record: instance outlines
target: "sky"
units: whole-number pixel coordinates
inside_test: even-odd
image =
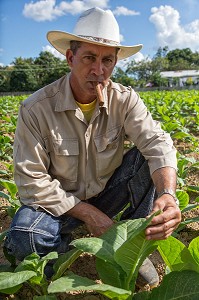
[[[41,51],[48,51],[52,53],[56,56],[64,60],[64,56],[58,53],[49,43],[46,38],[46,33],[51,30],[59,30],[71,33],[79,16],[83,11],[92,7],[97,6],[103,9],[110,9],[114,14],[119,25],[120,29],[121,44],[128,45],[143,44],[142,50],[132,58],[139,60],[146,58],[153,58],[159,47],[169,46],[169,50],[177,49],[189,48],[194,52],[199,50],[199,0],[94,0],[36,0],[32,1],[28,0],[0,0],[0,65],[5,66],[10,65],[16,57],[28,58],[30,57],[34,58],[38,57]],[[132,57],[122,62],[124,66]]]

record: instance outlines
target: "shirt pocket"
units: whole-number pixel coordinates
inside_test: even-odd
[[[124,137],[122,127],[117,127],[107,132],[106,134],[95,137],[94,140],[96,148],[96,167],[97,171],[98,179],[102,179],[106,177],[110,177],[112,175],[116,168],[120,166],[122,162],[123,157],[123,153],[124,147],[123,148],[124,141]]]
[[[72,182],[77,182],[78,172],[79,150],[79,146],[78,139],[53,139],[49,140],[49,138],[46,144],[48,144],[47,148],[49,149],[50,156],[51,158],[50,171],[53,177],[59,178]]]

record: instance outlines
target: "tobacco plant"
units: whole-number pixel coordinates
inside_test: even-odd
[[[160,300],[189,299],[194,300],[198,299],[199,293],[199,238],[194,239],[190,244],[188,248],[174,237],[170,237],[166,240],[160,241],[146,241],[144,235],[144,230],[148,224],[148,220],[141,219],[137,220],[130,220],[117,223],[106,233],[99,238],[79,239],[72,242],[73,245],[82,251],[96,255],[96,266],[99,276],[103,283],[99,284],[87,278],[78,276],[71,273],[53,282],[49,285],[48,292],[53,293],[75,291],[88,291],[93,290],[104,295],[110,299],[119,300]],[[162,284],[158,287],[148,292],[134,293],[135,283],[140,265],[147,256],[157,248],[168,267],[170,273],[164,276]]]
[[[188,248],[174,237],[170,237],[166,240],[160,241],[146,241],[144,233],[145,229],[149,224],[154,215],[147,219],[142,219],[122,221],[115,224],[104,234],[98,238],[84,238],[75,240],[71,243],[75,248],[57,258],[57,253],[53,252],[42,258],[34,253],[27,257],[12,271],[5,271],[0,273],[0,292],[6,294],[17,293],[24,283],[28,284],[34,291],[35,295],[33,300],[57,300],[56,294],[61,292],[80,291],[96,291],[106,296],[107,298],[117,300],[149,300],[162,299],[166,300],[183,299],[189,299],[194,300],[198,299],[199,293],[199,238],[193,239]],[[160,286],[148,292],[143,292],[135,293],[135,284],[139,268],[145,258],[156,249],[158,249],[167,266],[167,272]],[[103,283],[99,284],[92,280],[74,274],[68,270],[71,265],[79,256],[83,252],[88,252],[96,256],[96,268]],[[53,264],[54,274],[50,280],[47,279],[44,271],[48,261],[56,259],[58,260]]]
[[[56,263],[52,263],[49,265],[54,267],[54,274],[51,279],[53,283],[54,278],[56,279],[63,275],[65,272],[81,253],[82,252],[76,249],[72,249],[72,250],[62,255],[58,259],[58,255],[56,252],[52,252],[45,256],[41,258],[35,252],[25,258],[18,266],[2,266],[0,269],[0,293],[7,294],[11,294],[16,293],[22,288],[23,284],[28,285],[30,289],[32,289],[34,295],[33,300],[56,300],[57,298],[56,294],[48,295],[48,288],[50,281],[47,277],[45,273],[45,269],[48,263],[56,259]]]

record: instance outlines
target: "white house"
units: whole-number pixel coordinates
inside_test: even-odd
[[[199,70],[183,70],[179,71],[170,71],[160,72],[161,77],[166,78],[169,80],[169,85],[172,86],[173,79],[175,78],[179,78],[178,85],[180,86],[184,86],[184,83],[185,85],[187,79],[192,79],[193,83],[195,84],[199,84]]]

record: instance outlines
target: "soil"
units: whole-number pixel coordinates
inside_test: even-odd
[[[83,254],[78,258],[72,266],[71,270],[76,274],[98,281],[100,280],[96,271],[95,266],[95,260],[94,256],[87,254]],[[59,300],[83,300],[102,300],[109,299],[99,294],[94,292],[89,293],[80,292],[76,293],[61,293],[57,296]],[[178,237],[187,247],[191,240],[199,235],[199,222],[195,222],[188,225],[180,232]],[[9,300],[13,299],[18,300],[32,300],[34,293],[28,286],[24,285],[17,295],[6,295],[0,294],[0,300]],[[159,273],[160,284],[165,273],[165,265],[162,259],[156,250],[154,253],[150,255],[150,258]],[[12,219],[7,215],[6,211],[2,207],[6,203],[2,201],[0,209],[0,232],[2,232],[8,228]],[[199,178],[199,171],[194,171],[189,174],[187,180],[187,184],[194,185],[198,186]],[[74,238],[76,238],[88,236],[88,233],[85,227],[81,226],[79,229],[74,232]],[[191,211],[185,214],[183,214],[183,218],[194,217],[199,216],[199,209],[195,209],[194,211]],[[4,264],[8,262],[5,259],[3,254],[2,247],[0,247],[0,264]],[[199,154],[194,152],[186,155],[189,156],[194,156],[196,160],[199,160]],[[180,145],[176,145],[176,147],[185,150],[189,146],[182,143]],[[194,194],[190,194],[191,202],[196,195]],[[145,285],[144,290],[149,290],[149,286]],[[137,287],[137,293],[139,290]]]

